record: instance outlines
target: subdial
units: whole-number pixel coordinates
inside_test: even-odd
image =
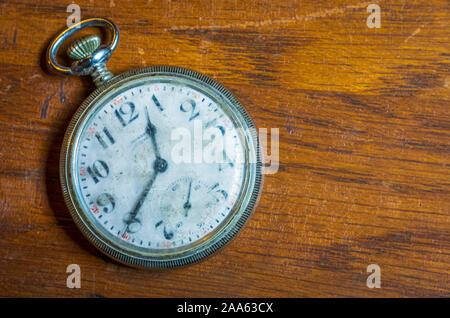
[[[162,198],[160,206],[160,217],[155,225],[155,228],[160,228],[162,234],[166,240],[170,240],[177,234],[183,236],[188,234],[192,234],[192,231],[199,230],[198,224],[202,224],[216,213],[222,199],[226,198],[223,194],[214,190],[218,187],[218,183],[207,184],[193,177],[183,177],[172,183],[166,190]]]

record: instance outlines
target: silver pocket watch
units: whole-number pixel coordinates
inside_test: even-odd
[[[104,18],[91,18],[83,21],[67,29],[57,36],[48,49],[47,62],[52,70],[63,75],[91,75],[97,87],[78,108],[67,129],[61,150],[60,177],[64,198],[73,219],[86,238],[105,254],[122,263],[142,268],[169,268],[196,262],[214,253],[231,240],[244,225],[257,205],[262,187],[262,168],[260,147],[255,126],[246,111],[233,95],[220,84],[202,74],[183,68],[168,66],[157,66],[138,69],[114,76],[105,66],[119,42],[119,30],[113,22]],[[102,27],[110,32],[110,42],[104,45],[97,35],[84,36],[70,44],[66,54],[74,61],[70,67],[60,65],[55,57],[64,40],[86,27]]]

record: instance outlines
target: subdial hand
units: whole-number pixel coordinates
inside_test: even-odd
[[[188,215],[188,213],[192,206],[190,202],[191,190],[192,185],[192,181],[190,181],[188,189],[188,192],[186,201],[183,206],[185,213],[185,217],[189,216]]]

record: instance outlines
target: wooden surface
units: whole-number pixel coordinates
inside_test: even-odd
[[[375,1],[381,8],[381,28],[367,28],[367,1],[262,1],[75,1],[81,8],[82,18],[101,16],[112,18],[121,29],[121,41],[108,66],[116,74],[135,68],[160,64],[187,67],[209,75],[229,88],[246,107],[259,127],[280,129],[280,165],[278,173],[266,176],[260,204],[244,231],[221,253],[199,264],[171,271],[155,272],[132,269],[109,260],[88,243],[74,224],[63,201],[58,178],[59,149],[66,126],[77,108],[94,88],[88,78],[64,78],[44,72],[43,55],[49,41],[65,26],[69,1],[0,1],[0,296],[141,296],[145,297],[274,296],[297,297],[363,296],[367,297],[450,296],[450,193],[449,11],[448,0]],[[66,288],[66,266],[73,263],[81,266],[81,289]],[[381,267],[381,289],[368,289],[366,266],[374,263]]]

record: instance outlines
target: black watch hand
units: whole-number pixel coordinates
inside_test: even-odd
[[[190,202],[191,189],[192,185],[192,181],[190,181],[188,191],[187,197],[186,201],[183,206],[185,213],[185,217],[187,217],[188,213],[192,206]]]
[[[146,198],[155,180],[158,173],[156,170],[155,172],[145,186],[138,199],[133,209],[130,213],[128,218],[125,222],[127,226],[126,227],[125,232],[128,232],[130,224],[134,223],[137,219],[136,217]]]
[[[157,157],[153,164],[154,172],[151,178],[146,184],[133,209],[129,214],[129,218],[125,221],[127,225],[125,232],[129,231],[129,225],[137,221],[136,217],[146,198],[158,174],[165,171],[167,168],[167,161],[162,158]]]
[[[147,107],[145,107],[147,121],[147,125],[145,131],[146,134],[151,138],[154,150],[157,158],[160,158],[160,155],[156,139],[156,128],[152,123],[150,119],[149,113]]]
[[[145,107],[147,121],[147,125],[145,131],[146,134],[149,135],[152,141],[153,148],[155,153],[156,159],[153,165],[154,170],[159,173],[163,172],[167,170],[167,162],[165,159],[161,158],[156,139],[156,127],[152,124],[147,107]]]

